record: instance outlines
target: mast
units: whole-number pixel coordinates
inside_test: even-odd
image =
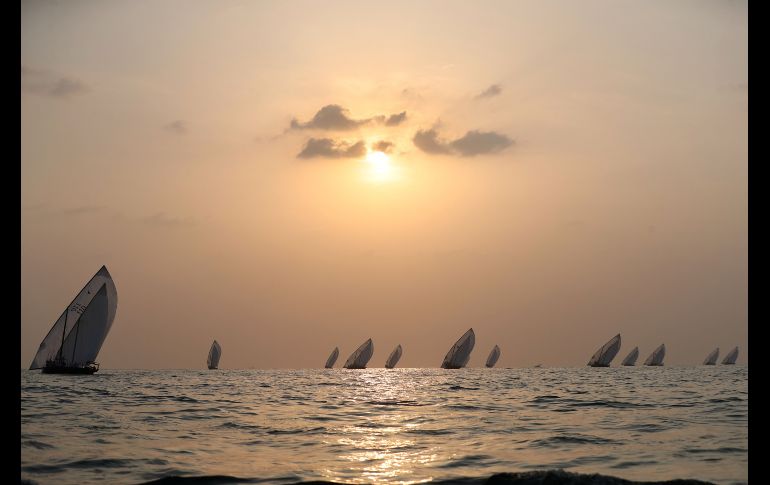
[[[64,340],[65,342],[66,329],[67,319],[70,308],[68,305],[66,312],[65,313],[65,320],[62,335],[62,340],[60,348],[58,353],[58,357],[57,361],[62,359]]]

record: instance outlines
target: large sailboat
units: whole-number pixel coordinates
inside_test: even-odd
[[[649,357],[645,360],[644,365],[647,366],[663,366],[663,360],[665,356],[665,344],[661,344],[658,348],[655,349]]]
[[[609,367],[611,362],[619,351],[621,343],[621,339],[620,334],[617,334],[594,353],[587,365],[594,367]]]
[[[99,365],[95,360],[110,329],[115,318],[117,306],[117,291],[111,276],[106,267],[102,266],[75,297],[56,321],[42,342],[31,364],[29,369],[42,369],[42,373],[92,374],[98,371]]]
[[[339,350],[336,346],[328,358],[325,365],[325,368],[333,368],[334,365],[339,355]]]
[[[500,356],[500,349],[498,345],[495,345],[491,352],[490,353],[486,362],[486,367],[489,368],[493,368]]]
[[[210,349],[208,356],[207,363],[208,369],[213,370],[218,368],[219,361],[222,353],[220,345],[215,339]]]
[[[703,363],[703,365],[715,365],[719,355],[719,349],[718,347],[710,353],[705,359]]]
[[[738,356],[738,348],[737,346],[729,352],[722,361],[721,363],[724,365],[731,365],[735,364],[736,361]]]
[[[385,368],[391,369],[395,367],[402,355],[402,348],[400,343],[391,353],[387,360],[385,364]]]
[[[475,344],[475,333],[471,327],[448,351],[441,365],[442,368],[447,369],[458,369],[466,366],[469,360],[471,352]]]
[[[373,343],[371,338],[366,341],[349,357],[344,365],[344,368],[351,369],[362,369],[366,368],[366,365],[373,355]]]
[[[634,347],[634,349],[625,357],[621,363],[622,366],[635,366],[635,364],[638,358],[639,354],[639,352],[638,347]]]

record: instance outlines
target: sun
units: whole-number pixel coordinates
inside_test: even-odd
[[[370,151],[366,157],[366,161],[373,166],[374,170],[383,170],[388,168],[390,164],[390,157],[385,153],[381,151]]]

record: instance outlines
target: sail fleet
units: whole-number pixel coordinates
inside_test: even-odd
[[[29,370],[42,369],[42,373],[92,374],[98,371],[99,365],[95,361],[116,316],[117,304],[117,291],[113,280],[106,266],[102,266],[80,291],[55,322],[41,343],[30,365]],[[475,345],[475,332],[471,327],[450,347],[441,364],[443,369],[460,369],[466,367]],[[591,357],[587,365],[593,367],[609,367],[621,348],[621,337],[618,333],[598,349]],[[347,369],[365,369],[373,356],[374,348],[373,342],[370,337],[352,353],[343,366]],[[211,370],[218,369],[222,351],[221,345],[215,339],[208,352],[207,367]],[[660,344],[644,362],[644,366],[663,366],[666,353],[665,344]],[[404,353],[399,343],[390,354],[385,363],[385,368],[394,369]],[[484,365],[490,369],[495,366],[501,354],[500,346],[494,345]],[[639,348],[635,346],[622,361],[620,366],[635,366],[639,355]],[[721,365],[734,365],[740,352],[736,345],[722,360]],[[339,356],[339,348],[335,347],[323,366],[328,369],[333,368]],[[719,356],[718,347],[707,355],[702,365],[715,365]]]

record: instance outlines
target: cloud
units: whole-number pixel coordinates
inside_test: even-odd
[[[194,221],[189,218],[169,217],[163,212],[159,212],[150,216],[144,217],[140,220],[147,225],[157,227],[177,227],[194,225]]]
[[[391,115],[385,122],[386,126],[397,126],[406,120],[406,111],[400,113]]]
[[[45,70],[40,70],[21,66],[21,87],[22,91],[32,94],[61,99],[66,99],[77,95],[81,95],[89,92],[90,88],[82,82],[73,78],[61,76]]]
[[[185,120],[176,120],[165,125],[164,125],[163,129],[168,132],[174,134],[179,135],[183,135],[187,133],[187,126]]]
[[[329,138],[310,138],[303,149],[297,156],[299,158],[314,158],[318,157],[325,158],[352,158],[361,157],[366,154],[366,148],[363,141],[359,141],[351,145],[345,142],[337,142]]]
[[[60,215],[77,215],[91,213],[95,213],[101,211],[106,208],[102,206],[82,206],[78,207],[70,208],[61,210]]]
[[[347,110],[338,105],[327,105],[320,109],[310,121],[303,123],[299,122],[295,118],[291,120],[290,129],[310,129],[333,130],[351,130],[370,121],[369,119],[359,120],[355,120],[347,116]]]
[[[413,138],[413,143],[424,152],[435,154],[448,154],[452,151],[449,144],[438,139],[438,133],[434,128],[429,130],[418,130]]]
[[[502,87],[498,84],[493,84],[481,93],[476,96],[475,95],[475,99],[480,99],[492,97],[496,96],[502,93]]]
[[[478,155],[494,153],[501,151],[515,142],[505,135],[494,132],[482,132],[475,130],[469,131],[462,137],[452,141],[446,141],[439,138],[438,133],[436,129],[419,130],[413,138],[413,142],[418,148],[427,153],[436,154],[451,154],[466,157],[472,157]]]
[[[390,153],[394,147],[394,145],[391,141],[382,140],[374,143],[371,148],[375,151],[379,151],[385,153]]]
[[[294,118],[291,120],[289,130],[295,130],[314,129],[325,130],[348,131],[372,122],[383,123],[388,126],[396,126],[402,123],[406,118],[406,111],[397,114],[393,114],[388,117],[384,115],[379,115],[364,119],[354,119],[349,116],[348,110],[339,105],[333,104],[322,107],[311,120],[303,123]]]

